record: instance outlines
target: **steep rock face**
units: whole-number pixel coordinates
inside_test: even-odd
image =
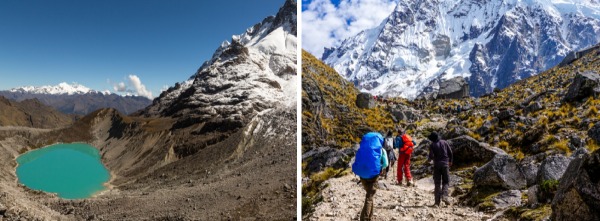
[[[471,95],[478,96],[491,92],[493,88],[503,88],[518,80],[534,75],[557,64],[571,51],[583,49],[600,41],[600,17],[597,16],[600,11],[600,7],[597,3],[589,1],[578,2],[572,1],[538,0],[531,1],[509,0],[489,0],[485,1],[465,0],[421,0],[419,1],[400,1],[392,14],[376,27],[362,32],[346,40],[333,49],[327,50],[322,59],[347,79],[355,83],[360,89],[378,95],[400,96],[413,99],[423,92],[423,88],[435,80],[449,79],[455,76],[462,76],[468,79]],[[434,90],[440,89],[434,86]]]
[[[373,96],[366,94],[364,104],[367,106],[372,105],[372,109],[364,109],[357,106],[357,98],[360,93],[351,82],[347,81],[331,68],[307,52],[303,51],[302,56],[302,137],[303,152],[307,152],[311,149],[326,146],[339,149],[342,148],[349,148],[354,143],[358,143],[364,133],[374,130],[384,130],[384,128],[393,128],[393,123],[391,114],[380,105],[375,105]]]
[[[145,109],[139,114],[146,116],[176,117],[181,119],[183,128],[191,123],[214,122],[219,125],[230,125],[232,129],[238,128],[249,121],[253,116],[260,112],[271,108],[283,106],[289,107],[295,105],[296,83],[298,79],[296,72],[296,4],[292,1],[287,1],[278,13],[247,29],[245,33],[233,36],[230,42],[226,41],[217,49],[212,58],[203,64],[196,73],[188,80],[171,87],[154,100],[152,105]]]

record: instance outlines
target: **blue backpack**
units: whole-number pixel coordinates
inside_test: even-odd
[[[380,174],[382,168],[380,157],[381,159],[381,149],[383,145],[384,138],[380,133],[374,132],[369,132],[362,137],[358,151],[356,152],[355,161],[352,166],[352,170],[355,174],[364,179],[370,179]]]

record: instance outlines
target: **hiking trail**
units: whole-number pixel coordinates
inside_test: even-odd
[[[445,206],[443,202],[439,208],[431,207],[434,202],[434,197],[433,192],[434,188],[433,179],[429,176],[419,180],[415,180],[416,186],[412,187],[395,185],[395,178],[390,170],[387,179],[380,178],[378,188],[374,198],[374,213],[373,220],[399,220],[459,220],[463,221],[474,220],[487,220],[493,217],[489,214],[477,211],[473,208],[457,205],[457,199],[454,197],[454,206]],[[361,184],[356,183],[360,180],[354,174],[350,174],[337,178],[333,178],[324,182],[329,185],[322,191],[323,201],[315,205],[315,210],[309,219],[310,221],[323,220],[359,220],[365,197],[365,192]],[[453,186],[448,189],[452,192]]]

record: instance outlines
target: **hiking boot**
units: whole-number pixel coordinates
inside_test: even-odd
[[[414,184],[412,180],[413,179],[411,179],[407,181],[407,186],[414,186]]]
[[[451,206],[452,205],[451,200],[447,197],[443,197],[442,200],[447,206]]]

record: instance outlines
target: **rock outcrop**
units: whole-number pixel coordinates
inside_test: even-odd
[[[560,182],[557,192],[552,202],[552,220],[562,221],[565,220],[580,220],[585,221],[600,220],[600,151],[596,151],[589,155],[572,160]]]
[[[469,97],[469,85],[466,80],[462,77],[454,77],[456,78],[449,79],[441,82],[440,84],[440,88],[438,92],[437,97],[439,99],[463,99],[461,98]]]
[[[327,167],[331,167],[336,169],[343,168],[347,166],[346,162],[350,160],[350,158],[354,156],[355,152],[353,149],[349,148],[341,150],[329,147],[321,147],[310,150],[302,155],[302,162],[308,162],[305,168],[305,171],[311,173],[320,171]]]
[[[356,106],[360,108],[369,109],[374,108],[376,104],[376,102],[374,98],[371,94],[367,93],[361,93],[357,95],[356,100]]]
[[[563,175],[569,164],[570,159],[563,155],[559,154],[555,154],[547,157],[541,164],[538,171],[537,176],[537,183],[540,184],[547,180],[559,180]]]
[[[597,96],[600,92],[600,76],[597,72],[593,71],[586,71],[582,73],[577,73],[573,81],[569,87],[568,91],[563,100],[569,102],[574,101],[578,101],[590,96]]]
[[[504,154],[498,154],[489,162],[480,168],[476,170],[473,176],[473,180],[477,187],[493,187],[502,188],[510,190],[517,189],[523,189],[526,185],[526,179],[518,168],[516,160],[512,156]]]
[[[498,154],[506,154],[503,150],[478,141],[471,137],[467,135],[448,140],[452,148],[454,160],[454,165],[460,166],[465,165],[469,163],[483,163],[487,162],[491,160]]]

